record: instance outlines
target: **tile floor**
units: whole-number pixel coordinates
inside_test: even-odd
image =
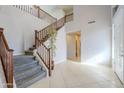
[[[116,76],[113,72],[111,68],[102,66],[98,66],[86,64],[82,64],[77,62],[66,61],[68,62],[65,62],[55,65],[55,67],[51,77],[49,78],[45,78],[37,82],[29,87],[30,88],[121,88],[123,87],[120,82]]]
[[[78,57],[69,58],[67,59],[71,61],[72,59],[72,61],[81,62],[81,60],[80,56]]]

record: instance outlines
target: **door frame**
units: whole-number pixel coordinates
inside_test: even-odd
[[[67,53],[67,59],[71,60],[68,58],[68,51],[67,40],[67,36],[68,34],[72,34],[78,32],[80,33],[80,62],[79,60],[80,64],[82,61],[81,60],[81,56],[82,52],[81,54],[82,49],[81,40],[82,42],[81,38],[82,34],[81,36],[81,30],[77,31],[69,32],[66,33],[66,41]],[[75,58],[76,56],[76,51],[75,52]],[[74,48],[76,49],[76,47]],[[76,41],[75,42],[76,44]],[[72,61],[73,61],[73,60],[72,59]]]

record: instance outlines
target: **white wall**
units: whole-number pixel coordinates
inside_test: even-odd
[[[54,58],[55,59],[55,63],[58,63],[66,61],[67,54],[66,56],[67,52],[66,51],[66,36],[65,27],[63,27],[58,31],[56,41],[56,54]]]
[[[108,66],[111,65],[111,7],[109,6],[74,6],[74,21],[70,22],[66,24],[66,31],[69,32],[80,31],[81,29],[81,61],[84,62],[96,64],[103,64]],[[93,24],[88,24],[88,21],[92,21],[94,20],[97,22]]]
[[[57,30],[57,35],[55,43],[56,47],[55,51],[54,60],[55,64],[62,62],[65,62],[67,58],[67,52],[66,39],[66,35],[65,26],[63,26],[58,32]],[[44,43],[48,48],[50,41],[50,39],[49,39],[45,42]]]

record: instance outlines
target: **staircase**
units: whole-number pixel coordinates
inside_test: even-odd
[[[53,49],[52,48],[48,48],[44,43],[51,37],[50,33],[53,33],[57,31],[65,25],[65,23],[66,23],[73,20],[73,13],[72,13],[68,15],[66,15],[62,18],[58,20],[46,12],[41,9],[40,6],[35,6],[37,5],[32,6],[28,5],[14,5],[14,7],[19,8],[19,9],[28,13],[38,18],[43,19],[45,16],[46,18],[44,19],[49,19],[51,23],[51,24],[39,31],[35,30],[35,45],[33,45],[33,47],[26,51],[25,52],[26,55],[33,55],[33,50],[35,49],[37,50],[37,54],[40,58],[48,70],[49,72],[49,76],[51,76],[51,73],[54,68],[53,52]]]
[[[23,88],[27,87],[36,82],[40,80],[45,77],[46,77],[46,72],[43,66],[39,65],[39,63],[35,58],[34,56],[30,55],[22,55],[20,56],[14,56],[14,76],[16,84],[17,87],[19,88]]]
[[[14,7],[18,8],[31,14],[41,19],[43,18],[43,16],[45,15],[46,16],[51,19],[52,19],[52,24],[49,25],[43,29],[39,31],[35,30],[35,45],[28,49],[30,50],[25,51],[25,55],[13,56],[13,50],[9,48],[5,38],[3,34],[3,28],[0,28],[0,58],[2,62],[2,65],[3,67],[6,80],[6,83],[8,88],[12,88],[13,86],[13,79],[15,79],[16,86],[19,88],[23,88],[27,87],[45,77],[46,77],[47,74],[45,68],[41,65],[39,63],[37,59],[33,55],[33,50],[35,49],[37,50],[37,54],[40,58],[48,70],[49,74],[50,77],[52,73],[52,71],[54,68],[53,52],[52,48],[48,48],[44,43],[51,37],[50,34],[51,33],[53,33],[63,27],[65,23],[71,21],[73,18],[73,14],[67,15],[57,21],[56,20],[56,19],[44,11],[40,9],[41,8],[37,6],[33,6],[36,8],[29,7],[31,6],[26,6],[14,5]]]
[[[33,55],[33,51],[36,49],[34,44],[31,48],[28,49],[30,50],[25,51],[25,55]]]
[[[67,15],[55,22],[49,25],[43,29],[39,31],[35,30],[35,48],[37,49],[37,53],[47,68],[49,72],[49,76],[51,76],[52,72],[52,71],[54,68],[53,52],[53,49],[52,48],[48,48],[44,43],[51,37],[50,33],[53,33],[57,31],[65,25],[65,23],[66,23],[73,20],[73,13],[68,15]]]

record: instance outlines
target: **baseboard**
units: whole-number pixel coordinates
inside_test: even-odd
[[[67,59],[65,59],[63,60],[55,61],[54,63],[56,64],[63,63],[67,62]]]

